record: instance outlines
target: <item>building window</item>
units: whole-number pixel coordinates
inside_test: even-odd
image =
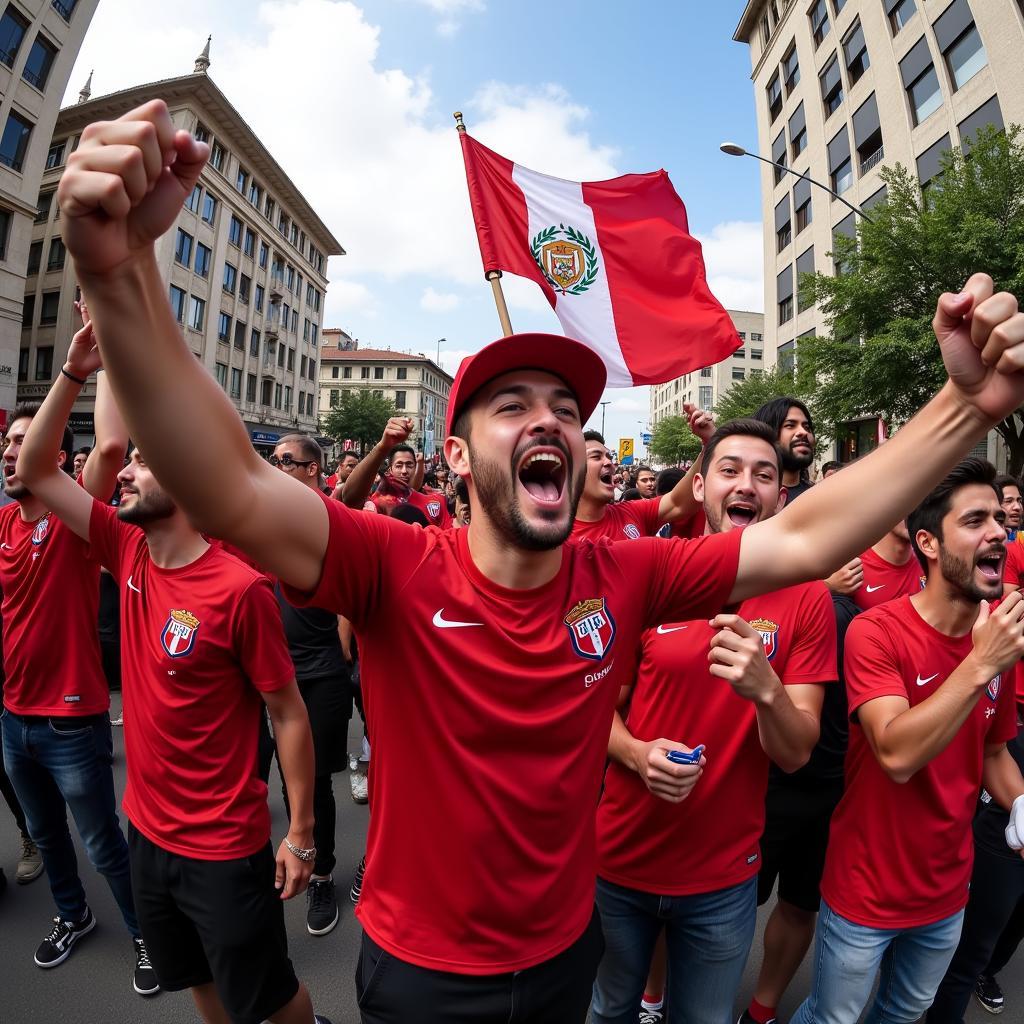
[[[234,327],[234,347],[240,351],[245,351],[245,338],[247,326],[243,321],[236,320]]]
[[[242,222],[232,214],[230,221],[228,239],[230,244],[236,247],[240,247],[242,239]]]
[[[252,327],[250,335],[250,355],[259,357],[261,341],[259,329],[255,327]]]
[[[239,275],[239,284],[238,297],[240,302],[248,304],[250,296],[251,280],[246,274]]]
[[[384,377],[384,367],[374,367],[373,372],[373,378],[376,380],[382,380]]]
[[[239,368],[231,368],[231,378],[230,397],[236,400],[241,400],[242,370]]]
[[[758,342],[763,341],[763,334],[759,333],[751,332],[750,337],[751,341],[756,341]]]
[[[256,311],[261,312],[263,311],[264,304],[265,288],[261,285],[255,285],[255,292],[254,305]]]
[[[746,378],[745,369],[742,367],[733,367],[731,371],[731,380],[743,380]]]
[[[746,357],[746,352],[745,348],[741,347],[732,353],[733,358],[742,359]],[[744,332],[738,332],[741,339],[745,338]],[[678,380],[677,383],[676,381],[678,391]]]
[[[797,311],[802,312],[814,305],[810,290],[807,285],[807,279],[813,275],[815,270],[814,257],[814,250],[812,246],[798,257],[796,264],[797,292]]]
[[[237,278],[237,269],[229,263],[225,263],[224,268],[222,287],[223,291],[231,294],[235,293]]]
[[[944,46],[941,31],[947,19],[957,14],[961,7],[960,3],[956,3],[934,24],[936,35],[945,56],[951,77],[955,84],[956,90],[960,88],[987,65],[987,55],[976,27],[972,21],[955,40]],[[970,18],[970,12],[964,0],[962,7]]]
[[[24,297],[23,304],[22,327],[31,327],[34,321],[35,294],[29,294]]]
[[[966,118],[958,124],[958,128],[963,148],[967,152],[974,140],[975,134],[981,129],[991,125],[1000,130],[1004,130],[1004,123],[997,96],[993,96]]]
[[[22,168],[32,130],[33,124],[12,110],[8,117],[0,142],[0,162],[16,171],[20,172]]]
[[[264,204],[263,214],[268,220],[272,221],[275,210],[275,202],[268,194]]]
[[[768,45],[771,37],[772,26],[767,11],[762,15],[761,28],[762,42],[765,49]]]
[[[200,185],[196,184],[184,204],[185,208],[194,213],[198,213],[201,204],[203,191]]]
[[[297,333],[298,327],[298,313],[297,309],[291,309],[290,330],[293,333]]]
[[[27,382],[28,378],[29,360],[29,348],[21,348],[19,354],[18,382]]]
[[[258,264],[261,269],[266,269],[268,257],[268,247],[266,243],[262,242],[261,241],[259,249],[259,257]]]
[[[53,346],[47,346],[36,349],[35,381],[49,381],[52,377],[53,355]]]
[[[886,0],[891,28],[894,36],[906,25],[916,12],[915,0]]]
[[[810,182],[801,180],[797,182],[793,195],[795,211],[796,229],[798,235],[812,223],[813,215],[811,189]]]
[[[395,394],[394,404],[396,409],[403,410],[406,408],[406,391],[396,391]]]
[[[918,176],[921,183],[922,189],[926,189],[931,182],[941,174],[942,157],[950,150],[950,138],[948,134],[940,139],[917,158],[917,164]]]
[[[853,121],[854,139],[860,165],[861,176],[882,162],[884,156],[883,141],[875,95],[873,93],[854,114]]]
[[[782,252],[790,243],[792,239],[792,230],[790,197],[788,192],[775,208],[775,226],[777,242],[777,252]]]
[[[9,4],[0,19],[0,60],[9,67],[13,67],[22,41],[30,24],[15,7]]]
[[[63,269],[65,262],[66,249],[62,240],[59,236],[51,239],[50,247],[48,256],[47,271],[53,271]]]
[[[777,363],[779,371],[786,374],[792,374],[795,367],[795,341],[790,341],[778,347],[777,356]]]
[[[227,386],[227,372],[228,368],[226,364],[218,362],[215,365],[215,378],[222,389],[226,390]]]
[[[751,349],[750,355],[751,361],[763,361],[763,349]]]
[[[52,204],[53,197],[55,193],[52,191],[40,192],[37,203],[37,210],[34,221],[36,223],[43,223],[48,221]]]
[[[194,137],[197,141],[204,142],[208,142],[210,138],[210,131],[200,122],[197,123],[194,133]]]
[[[298,241],[298,234],[299,230],[296,223],[292,222],[290,229],[290,233],[289,237],[290,243],[294,246],[296,246]]]
[[[366,380],[370,380],[370,367],[366,366],[362,366],[360,369],[360,379]]]
[[[246,401],[250,403],[255,403],[257,391],[257,377],[253,374],[247,375],[246,388]]]
[[[26,270],[28,275],[33,275],[38,273],[41,263],[42,248],[43,244],[42,239],[31,242],[28,257],[28,261]]]
[[[189,305],[189,313],[188,326],[198,331],[202,331],[204,326],[205,316],[205,300],[190,294]]]
[[[713,372],[711,367],[705,367],[701,369],[700,376],[703,379],[711,379],[713,376]]]
[[[294,371],[295,365],[295,348],[287,348],[287,369],[290,371]]]
[[[215,140],[212,145],[210,160],[210,164],[218,171],[223,171],[225,160],[225,151],[223,146]]]
[[[830,24],[826,0],[815,0],[808,12],[812,34],[816,49],[821,44],[830,31]]]
[[[913,124],[918,125],[942,106],[942,96],[938,78],[933,65],[926,38],[922,37],[900,62],[900,73],[909,99]]]
[[[785,131],[784,129],[774,141],[772,147],[772,160],[777,166],[773,168],[774,176],[774,184],[778,185],[785,173],[785,169],[787,165],[787,149],[786,142]]]
[[[794,163],[798,157],[807,147],[807,134],[804,109],[802,101],[789,120],[790,146]]]
[[[177,323],[184,323],[186,293],[182,289],[172,284],[169,289],[170,305]]]
[[[236,179],[236,190],[243,195],[245,194],[248,182],[248,174],[240,164],[239,166]]]
[[[352,379],[352,367],[346,365],[343,369],[343,379]]]
[[[398,367],[396,370],[396,379],[401,380],[407,380],[407,367]]]
[[[208,275],[212,253],[211,249],[202,243],[196,244],[196,253],[194,267],[195,273],[205,278]]]
[[[22,77],[31,84],[40,90],[44,90],[58,51],[56,47],[39,32],[35,38],[26,61]]]
[[[777,275],[777,292],[778,324],[784,324],[793,318],[793,268],[791,264]]]
[[[795,41],[790,47],[782,61],[782,70],[785,88],[787,96],[791,95],[793,91],[800,81],[800,73]]]
[[[849,78],[851,85],[861,78],[870,65],[870,61],[861,24],[858,17],[843,41],[843,49]]]
[[[52,6],[57,12],[66,22],[70,22],[71,17],[77,5],[77,0],[52,0]]]
[[[777,71],[769,82],[766,88],[769,113],[771,123],[775,120],[781,112],[783,104],[779,73]]]
[[[260,206],[262,192],[255,179],[253,179],[249,188],[248,197],[248,201],[258,210]]]
[[[833,55],[821,73],[820,78],[821,93],[826,113],[826,119],[839,108],[843,100],[842,80],[838,62],[838,55]]]
[[[853,173],[848,134],[845,124],[838,134],[829,142],[827,147],[829,164],[830,180],[833,191],[841,195],[853,185]]]
[[[232,316],[227,313],[222,311],[219,315],[218,324],[218,340],[226,343],[230,341],[231,336]]]
[[[246,227],[245,231],[243,251],[246,256],[250,258],[254,258],[255,248],[255,234],[252,229]]]
[[[713,387],[709,386],[700,386],[698,389],[699,398],[698,403],[702,411],[710,411],[713,404]]]
[[[284,385],[284,409],[287,411],[291,411],[292,405],[292,386],[288,385]]]
[[[65,158],[66,140],[53,143],[49,148],[45,165],[46,169],[53,169],[62,166]]]

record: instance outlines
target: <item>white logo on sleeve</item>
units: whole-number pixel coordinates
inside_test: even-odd
[[[873,593],[883,588],[887,585],[882,585],[870,586],[870,585],[865,588],[867,593]]]
[[[926,678],[922,678],[919,673],[916,679],[916,683],[918,686],[922,686],[937,678],[938,672]]]
[[[483,623],[446,620],[443,616],[443,606],[434,615],[432,622],[435,627],[443,629],[472,627],[483,626]]]
[[[141,594],[142,590],[133,584],[132,575],[130,575],[127,581],[128,588],[136,593]]]

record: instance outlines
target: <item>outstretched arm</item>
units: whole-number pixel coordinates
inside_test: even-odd
[[[701,469],[701,455],[698,455],[685,475],[670,492],[662,496],[659,508],[659,518],[662,524],[686,520],[692,517],[700,507],[693,494],[693,479]],[[691,403],[684,403],[683,408],[688,417],[690,430],[706,445],[715,430],[714,417],[709,413],[701,410]]]
[[[388,422],[380,440],[353,469],[342,491],[342,500],[349,508],[362,509],[369,496],[378,471],[388,454],[395,445],[405,442],[413,428],[412,420],[404,417],[391,417]]]
[[[155,258],[154,241],[172,225],[207,160],[209,148],[174,126],[165,103],[155,99],[116,120],[88,125],[58,187],[65,242],[75,261],[77,275],[88,301],[115,399],[155,475],[201,530],[238,546],[277,577],[301,590],[313,590],[319,579],[328,536],[327,512],[319,495],[258,459],[240,418],[226,396],[191,353],[174,320]]]
[[[992,278],[976,273],[960,295],[943,294],[933,324],[950,378],[938,394],[887,443],[810,490],[776,516],[743,531],[737,580],[729,600],[735,602],[805,580],[825,578],[883,536],[893,524],[906,516],[996,423],[1024,403],[1024,314],[1019,314],[1016,299],[1008,293],[993,294]]]

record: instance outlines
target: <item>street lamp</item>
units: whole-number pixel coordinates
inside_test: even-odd
[[[603,401],[599,403],[602,410],[602,424],[601,431],[602,437],[604,437],[605,431],[605,407],[610,404],[610,401]]]
[[[446,338],[441,338],[437,340],[437,357],[436,362],[439,367],[440,364],[440,348],[443,343],[446,343]]]

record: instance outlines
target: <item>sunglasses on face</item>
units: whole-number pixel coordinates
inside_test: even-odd
[[[313,460],[303,461],[294,459],[291,454],[286,454],[279,458],[275,455],[271,455],[268,461],[272,466],[277,467],[281,466],[289,469],[295,466],[300,466],[304,467],[313,464]]]

